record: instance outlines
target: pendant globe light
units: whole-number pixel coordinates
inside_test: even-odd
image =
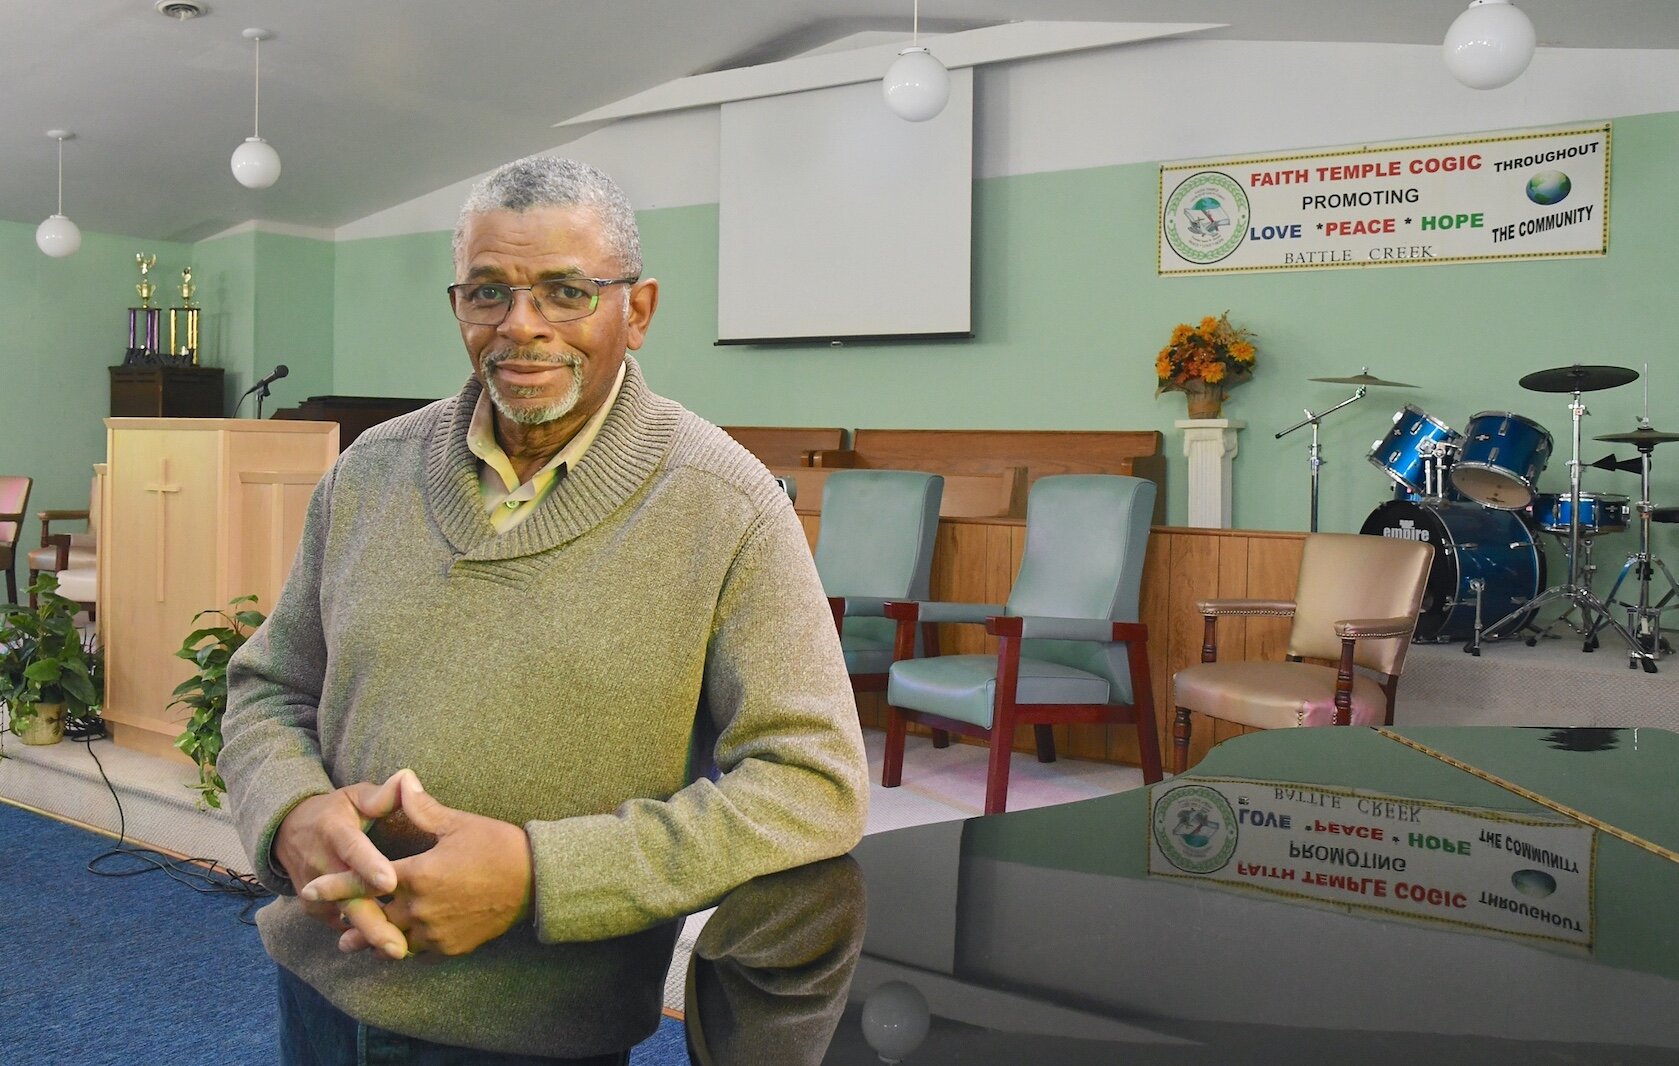
[[[39,225],[36,235],[37,246],[43,253],[55,258],[67,257],[79,249],[81,242],[81,233],[76,224],[63,214],[63,160],[62,149],[64,140],[72,138],[75,134],[64,130],[52,130],[47,132],[47,136],[58,141],[58,210]]]
[[[918,45],[918,0],[913,1],[912,46],[903,50],[887,71],[882,83],[883,94],[887,107],[906,121],[926,121],[938,115],[948,102],[950,86],[948,71],[926,48]]]
[[[1467,10],[1459,15],[1448,30],[1443,43],[1444,62],[1453,75],[1466,86],[1478,89],[1498,88],[1515,80],[1526,69],[1534,54],[1536,43],[1535,29],[1529,17],[1508,0],[1472,0]]]
[[[242,32],[244,37],[255,42],[255,101],[253,135],[235,150],[230,161],[233,174],[240,184],[253,189],[263,189],[273,185],[281,173],[281,161],[275,149],[260,137],[260,42],[272,36],[267,30],[249,27]]]

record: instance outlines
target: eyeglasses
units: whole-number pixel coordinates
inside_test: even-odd
[[[480,325],[500,325],[510,313],[517,291],[528,291],[539,314],[550,323],[557,324],[586,318],[596,311],[603,288],[614,285],[636,283],[638,276],[610,279],[567,276],[542,280],[527,286],[514,286],[499,282],[472,282],[456,284],[448,287],[455,316],[462,322]]]

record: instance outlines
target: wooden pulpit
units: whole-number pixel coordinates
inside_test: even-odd
[[[311,491],[338,455],[338,425],[320,422],[195,418],[107,418],[107,458],[100,541],[98,622],[106,658],[105,718],[117,745],[186,761],[173,745],[187,718],[186,707],[171,707],[173,689],[193,672],[190,664],[174,655],[202,610],[225,608],[235,597],[254,593],[264,614],[272,609],[296,552]]]

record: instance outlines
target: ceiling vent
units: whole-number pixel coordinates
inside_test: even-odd
[[[185,21],[199,17],[207,13],[208,9],[207,5],[193,0],[156,0],[155,9],[162,15],[181,21]]]

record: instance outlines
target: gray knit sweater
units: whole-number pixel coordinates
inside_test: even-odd
[[[364,433],[316,488],[294,566],[271,616],[232,661],[221,767],[242,838],[261,879],[284,894],[258,917],[271,956],[360,1021],[438,1042],[532,1054],[583,1056],[628,1047],[654,1028],[677,916],[702,908],[748,878],[848,851],[862,833],[868,787],[860,734],[836,636],[803,534],[789,503],[760,464],[719,430],[647,389],[632,359],[620,396],[590,451],[525,522],[498,536],[486,519],[465,434],[480,385]],[[268,856],[274,831],[298,801],[349,782],[381,780],[407,766],[442,803],[525,826],[533,845],[535,919],[463,957],[396,962],[336,952],[334,933],[308,919]],[[691,739],[709,736],[720,779],[690,781]]]

